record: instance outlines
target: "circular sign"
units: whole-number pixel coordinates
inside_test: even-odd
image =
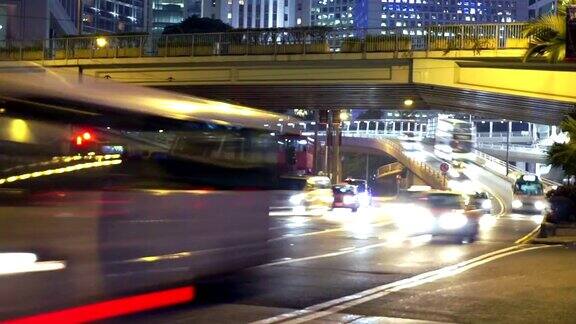
[[[447,173],[450,167],[450,165],[448,163],[444,162],[440,165],[440,169],[443,173]]]

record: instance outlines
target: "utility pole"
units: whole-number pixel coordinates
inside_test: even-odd
[[[78,35],[82,35],[82,23],[83,5],[82,0],[77,0],[77,25]]]
[[[511,130],[512,126],[512,122],[510,120],[508,123],[507,139],[506,152],[506,176],[508,176],[510,167],[509,166],[509,160],[510,142]]]

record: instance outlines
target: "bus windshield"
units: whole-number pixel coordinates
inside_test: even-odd
[[[534,196],[543,195],[543,187],[541,183],[537,181],[533,181],[535,182],[517,182],[515,186],[515,194],[526,195]]]

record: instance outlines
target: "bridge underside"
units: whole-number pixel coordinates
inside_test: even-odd
[[[392,110],[405,109],[403,102],[406,98],[414,99],[414,104],[410,109],[424,110],[431,109],[463,112],[489,118],[503,118],[540,123],[557,124],[565,114],[573,111],[575,105],[565,102],[492,92],[419,84],[368,84],[300,85],[289,84],[283,85],[207,85],[165,86],[160,87],[169,90],[224,101],[229,101],[249,106],[275,110],[299,108],[316,109],[343,108],[388,109]]]

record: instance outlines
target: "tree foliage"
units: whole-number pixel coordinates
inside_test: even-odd
[[[191,16],[181,22],[177,24],[171,25],[164,28],[163,34],[185,34],[202,33],[225,32],[230,31],[234,28],[218,19],[206,18],[201,18],[197,16]]]
[[[569,115],[561,124],[562,130],[568,133],[569,138],[572,139],[567,143],[554,143],[549,150],[547,154],[548,162],[553,166],[562,168],[567,175],[576,175],[576,119]]]
[[[549,62],[554,63],[564,60],[565,56],[567,34],[566,29],[565,15],[557,15],[550,14],[541,17],[534,21],[530,22],[524,31],[523,30],[524,37],[530,38],[530,45],[524,56],[523,61],[525,62],[531,58],[538,57],[545,57]]]

